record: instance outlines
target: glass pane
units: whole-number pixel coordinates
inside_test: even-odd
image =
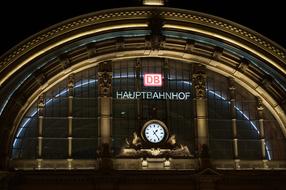
[[[210,155],[212,159],[233,159],[233,142],[232,140],[222,139],[210,139]]]
[[[76,117],[82,117],[97,118],[98,116],[98,99],[96,98],[74,98],[73,101],[73,116]]]
[[[97,140],[95,139],[73,138],[72,149],[72,157],[76,159],[94,159],[96,158]]]
[[[258,140],[238,140],[238,151],[239,157],[240,159],[251,160],[257,160],[262,158],[261,155],[261,142]]]
[[[97,139],[98,131],[98,119],[82,118],[74,118],[73,121],[73,125],[72,129],[73,133],[73,137],[78,138],[93,138]]]
[[[16,138],[13,144],[12,154],[12,158],[15,159],[35,159],[36,157],[36,153],[37,139],[33,138],[26,138],[20,139],[22,138]]]
[[[45,137],[52,137],[63,138],[67,137],[68,125],[68,119],[66,118],[44,118],[43,135]]]
[[[67,139],[61,138],[44,138],[43,143],[43,158],[48,159],[66,159],[67,157],[68,143]]]

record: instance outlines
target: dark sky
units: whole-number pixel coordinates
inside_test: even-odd
[[[142,5],[141,0],[50,0],[46,1],[42,0],[7,0],[4,4],[1,1],[0,12],[1,23],[0,48],[0,56],[21,41],[30,36],[52,25],[70,18],[87,13],[103,9],[119,7]],[[273,0],[269,1],[263,0],[206,0],[168,0],[168,6],[193,10],[203,12],[228,19],[250,28],[271,39],[286,48],[286,8],[282,5],[284,0]]]

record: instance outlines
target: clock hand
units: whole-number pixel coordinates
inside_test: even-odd
[[[154,130],[153,133],[158,139],[159,140],[160,140],[156,133],[158,130],[158,128],[155,132]]]

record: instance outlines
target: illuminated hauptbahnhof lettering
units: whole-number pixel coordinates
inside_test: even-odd
[[[172,100],[186,100],[190,98],[190,92],[140,92],[122,91],[117,91],[116,94],[116,98],[119,99],[152,99],[155,100],[153,99],[161,100],[159,99]]]
[[[256,33],[233,22],[202,13],[164,7],[161,1],[147,1],[143,1],[147,6],[106,10],[85,15],[63,22],[39,33],[9,51],[0,58],[0,189],[79,189],[134,189],[138,188],[161,189],[165,188],[184,189],[249,189],[248,184],[255,189],[267,187],[280,188],[279,184],[285,187],[286,165],[286,76],[286,54],[285,49]]]

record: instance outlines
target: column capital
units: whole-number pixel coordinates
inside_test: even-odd
[[[40,108],[44,108],[45,104],[44,103],[44,94],[41,94],[38,99],[38,107]]]
[[[68,88],[73,88],[74,86],[74,75],[72,74],[68,76]]]
[[[259,111],[263,111],[264,109],[264,107],[262,99],[259,97],[257,97],[257,110]]]
[[[112,67],[110,62],[104,62],[99,64],[98,78],[99,84],[99,95],[105,97],[109,97],[111,96],[112,76]]]
[[[207,79],[206,71],[205,67],[201,65],[199,65],[194,67],[194,72],[192,76],[193,84],[195,88],[195,92],[196,98],[202,98],[206,97],[206,77]]]

